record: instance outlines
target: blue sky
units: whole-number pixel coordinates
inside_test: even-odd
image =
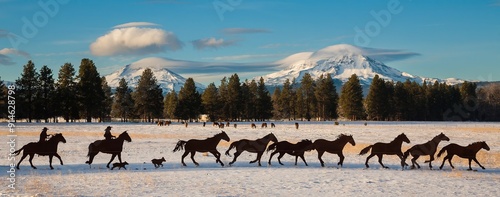
[[[188,61],[250,63],[275,61],[298,52],[313,51],[335,44],[348,44],[377,49],[387,49],[420,54],[407,58],[384,61],[387,65],[415,75],[439,78],[459,78],[467,80],[500,81],[500,1],[491,0],[477,1],[473,0],[441,1],[424,0],[420,1],[403,0],[357,1],[345,0],[312,2],[308,1],[224,0],[197,1],[183,0],[92,1],[64,0],[46,0],[30,1],[0,0],[0,75],[2,80],[13,81],[19,77],[23,66],[30,58],[38,69],[45,64],[53,69],[55,79],[61,65],[68,61],[78,67],[82,58],[92,58],[102,75],[106,75],[128,64],[147,57],[161,57]],[[217,81],[228,74],[221,71],[221,76],[203,77],[189,72],[189,68],[184,68],[179,74],[205,84]],[[244,79],[252,76],[239,76]]]

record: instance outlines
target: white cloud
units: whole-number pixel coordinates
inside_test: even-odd
[[[25,57],[25,58],[29,59],[31,58],[29,54],[26,52],[18,50],[11,48],[5,48],[0,50],[0,65],[11,65],[15,64],[15,63],[9,55],[13,55]]]
[[[119,25],[112,27],[115,29],[120,28],[137,27],[146,27],[157,26],[161,26],[159,25],[154,23],[146,22],[130,22],[128,23],[127,23]]]
[[[151,54],[161,52],[168,50],[177,50],[182,48],[183,44],[174,33],[163,30],[162,29],[154,28],[127,27],[125,28],[114,29],[105,35],[100,37],[90,45],[90,50],[92,54],[99,56],[131,55],[136,55]]]
[[[217,39],[213,37],[210,38],[208,38],[200,39],[192,41],[193,47],[194,47],[199,50],[207,48],[218,48],[233,45],[237,42],[233,40],[229,40],[227,41],[221,38],[219,39]]]

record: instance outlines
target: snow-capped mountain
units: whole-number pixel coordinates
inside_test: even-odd
[[[313,79],[317,79],[322,75],[330,74],[334,80],[338,80],[345,83],[353,73],[358,76],[362,85],[366,86],[371,84],[372,79],[377,75],[386,80],[400,81],[404,82],[408,79],[421,83],[424,81],[431,82],[437,81],[452,84],[462,83],[462,80],[452,78],[443,80],[439,79],[415,76],[405,72],[402,72],[370,57],[364,48],[357,47],[345,44],[340,44],[324,48],[315,52],[305,52],[294,54],[276,62],[275,63],[280,65],[286,69],[263,76],[267,86],[281,86],[287,79],[291,80],[295,78],[296,82],[300,82],[305,73],[309,73]]]
[[[185,61],[170,60],[163,58],[152,57],[148,58],[145,58],[125,66],[119,70],[106,76],[105,76],[109,86],[115,88],[119,86],[119,81],[123,78],[127,81],[129,87],[134,88],[138,85],[138,81],[146,68],[150,68],[154,75],[157,80],[157,82],[163,90],[164,93],[174,90],[178,92],[184,85],[187,79],[176,73],[175,73],[168,69],[169,68],[180,66],[185,66]],[[206,87],[200,83],[194,82],[198,90],[202,90]]]

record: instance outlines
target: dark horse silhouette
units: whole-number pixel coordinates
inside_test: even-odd
[[[284,165],[280,160],[283,156],[286,153],[291,154],[289,155],[295,156],[295,165],[297,165],[298,156],[302,159],[306,166],[308,166],[308,165],[304,157],[304,152],[307,151],[313,150],[311,146],[312,145],[312,141],[308,139],[305,139],[295,144],[293,144],[287,141],[282,141],[271,144],[268,148],[267,151],[268,152],[272,150],[275,150],[270,156],[268,164],[271,165],[271,160],[273,156],[274,155],[278,153],[279,153],[278,160],[278,162],[282,165]]]
[[[451,160],[455,154],[456,155],[460,157],[468,159],[469,163],[469,167],[468,170],[472,170],[471,165],[471,161],[473,160],[483,169],[485,169],[478,161],[476,158],[476,155],[478,151],[484,148],[485,150],[489,151],[490,147],[487,145],[485,141],[481,141],[479,142],[475,142],[465,147],[453,143],[446,146],[441,149],[436,157],[440,157],[444,152],[447,152],[447,156],[444,157],[442,164],[441,164],[440,168],[441,170],[446,160],[448,160],[449,164],[453,169],[454,167],[451,162]]]
[[[411,160],[412,164],[411,169],[415,169],[415,165],[419,168],[421,167],[420,166],[416,161],[420,156],[425,155],[429,155],[430,159],[426,161],[425,162],[425,163],[429,163],[429,168],[432,169],[432,167],[431,163],[434,159],[434,154],[436,153],[437,149],[438,146],[441,141],[448,141],[450,140],[447,136],[442,133],[440,133],[440,134],[436,136],[431,140],[423,144],[419,144],[415,145],[403,153],[402,168],[404,169],[406,159],[410,154],[414,157]]]
[[[57,151],[58,143],[61,142],[66,143],[65,139],[61,133],[58,133],[54,135],[47,141],[43,142],[32,142],[25,145],[20,149],[14,152],[16,156],[20,154],[20,152],[24,150],[23,154],[16,167],[17,169],[21,169],[18,167],[23,160],[28,154],[30,156],[29,160],[30,164],[33,169],[38,169],[32,164],[32,160],[35,154],[37,154],[43,156],[49,156],[49,160],[50,168],[53,169],[52,164],[52,160],[53,156],[57,157],[60,161],[60,164],[63,165],[63,162],[61,158],[58,154]]]
[[[382,163],[382,159],[384,154],[389,155],[397,155],[401,160],[403,163],[403,154],[401,151],[402,142],[410,143],[410,141],[404,133],[398,135],[394,140],[389,143],[383,143],[379,142],[369,146],[361,150],[360,155],[364,155],[365,154],[371,150],[371,154],[367,157],[365,164],[366,168],[369,168],[368,162],[370,158],[376,155],[378,156],[378,160],[380,164],[383,168],[388,168]]]
[[[184,158],[190,153],[191,153],[191,158],[193,162],[196,166],[200,165],[194,160],[194,156],[196,152],[209,152],[213,154],[216,158],[216,163],[220,163],[222,167],[223,166],[225,165],[223,163],[220,159],[220,155],[221,155],[217,150],[216,148],[220,140],[230,141],[230,139],[228,135],[223,131],[222,132],[204,140],[202,140],[192,139],[187,141],[179,140],[174,149],[173,152],[179,151],[183,149],[185,149],[185,151],[181,159],[183,166],[187,166],[184,162]]]
[[[340,165],[342,168],[344,158],[345,158],[342,152],[343,149],[347,143],[349,143],[353,146],[355,146],[355,142],[352,136],[353,135],[349,135],[341,134],[337,137],[337,139],[333,141],[329,141],[324,139],[319,139],[314,141],[314,142],[311,146],[313,147],[312,148],[316,149],[318,153],[318,158],[321,163],[321,166],[324,167],[324,162],[322,159],[322,155],[326,152],[338,155],[340,159],[337,165]]]
[[[122,163],[121,157],[121,153],[123,149],[123,145],[124,141],[130,142],[132,141],[130,137],[127,132],[128,131],[123,131],[116,139],[104,140],[97,140],[89,145],[89,149],[87,157],[89,157],[89,160],[84,163],[91,165],[95,156],[100,152],[109,154],[113,154],[110,160],[107,165],[107,169],[112,161],[113,161],[116,156],[118,156],[119,162]]]
[[[244,139],[233,142],[228,149],[225,154],[230,157],[230,155],[229,151],[233,148],[236,148],[236,152],[234,153],[234,157],[233,161],[230,162],[229,165],[232,165],[243,151],[247,151],[253,153],[257,153],[257,158],[254,160],[249,163],[254,163],[258,161],[258,165],[261,166],[261,158],[266,149],[267,145],[271,141],[275,143],[278,141],[274,134],[270,133],[262,138],[256,140],[252,140]]]

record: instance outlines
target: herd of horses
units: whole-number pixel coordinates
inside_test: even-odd
[[[268,164],[271,165],[271,160],[275,154],[279,154],[277,158],[279,164],[283,165],[281,159],[286,153],[295,157],[295,166],[299,156],[306,166],[308,165],[304,157],[304,152],[315,150],[322,167],[326,165],[322,158],[325,152],[338,155],[339,159],[338,166],[342,167],[344,159],[343,150],[347,143],[355,146],[356,144],[352,135],[341,134],[334,140],[318,139],[314,141],[307,139],[302,140],[296,143],[292,143],[287,141],[278,141],[277,137],[272,133],[263,137],[255,140],[243,139],[238,140],[231,143],[225,155],[231,157],[230,151],[234,149],[233,158],[229,165],[234,164],[239,156],[245,151],[257,154],[256,158],[248,163],[257,163],[261,167],[261,158],[265,152],[272,152],[269,157]],[[384,168],[389,168],[382,163],[383,155],[397,155],[401,160],[401,166],[403,170],[408,165],[405,160],[411,155],[412,169],[421,167],[416,161],[421,156],[428,156],[431,158],[424,163],[429,163],[429,168],[432,169],[431,161],[432,162],[440,142],[450,140],[445,134],[441,133],[425,143],[414,145],[403,153],[401,149],[403,142],[410,143],[410,139],[403,133],[388,143],[379,142],[368,146],[360,151],[359,155],[364,155],[371,151],[370,155],[366,158],[365,167],[369,168],[368,162],[372,157],[377,156],[379,164]],[[189,154],[192,161],[197,167],[199,165],[194,158],[196,152],[210,153],[216,158],[216,162],[223,166],[224,164],[221,160],[221,154],[217,149],[218,144],[222,140],[229,142],[231,138],[223,131],[211,137],[203,139],[178,140],[173,151],[174,152],[185,150],[181,157],[182,166],[186,166],[184,159]],[[36,169],[32,162],[34,155],[49,156],[50,169],[54,169],[52,166],[52,160],[53,156],[57,157],[63,166],[63,162],[57,151],[59,142],[67,143],[65,139],[61,133],[57,133],[47,141],[41,142],[31,142],[13,153],[18,156],[23,150],[23,154],[16,167],[17,169],[26,156],[30,156],[29,161],[32,168]],[[122,163],[121,154],[123,147],[124,141],[131,142],[132,140],[127,131],[125,131],[114,139],[102,140],[97,140],[91,143],[88,147],[88,154],[89,160],[84,163],[91,165],[95,156],[100,152],[102,153],[111,154],[111,158],[107,165],[108,168],[117,155],[120,163]],[[482,149],[490,150],[489,146],[483,141],[471,143],[467,146],[462,146],[452,143],[444,147],[438,152],[437,157],[447,153],[438,169],[442,169],[447,160],[452,168],[455,168],[450,161],[455,155],[462,158],[468,159],[469,163],[468,170],[472,170],[470,162],[474,161],[483,169],[485,169],[476,158],[477,152]]]

